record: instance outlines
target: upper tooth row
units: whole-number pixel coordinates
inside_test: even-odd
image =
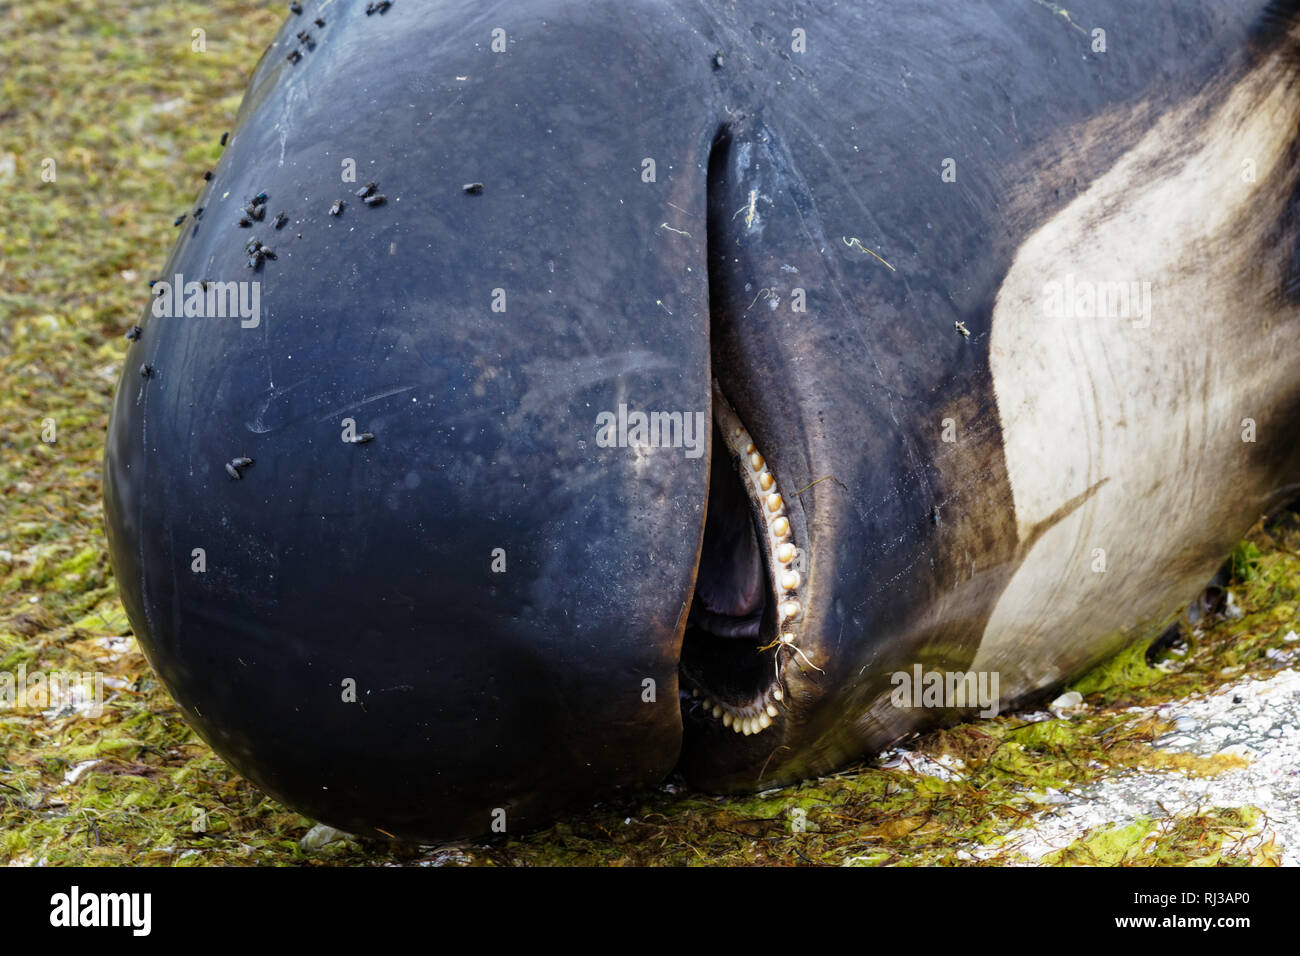
[[[782,496],[775,486],[775,481],[765,460],[744,427],[734,420],[727,434],[728,442],[748,467],[740,468],[759,491],[754,496],[760,503],[768,533],[774,584],[781,599],[777,609],[779,622],[783,632],[780,636],[783,643],[793,645],[794,635],[788,631],[800,614],[802,607],[795,593],[802,583],[801,573],[793,566],[799,558],[799,550],[791,540],[791,527]],[[727,417],[735,415],[728,406]]]
[[[767,548],[774,589],[778,597],[779,642],[797,655],[804,655],[795,643],[797,624],[802,608],[796,593],[803,583],[801,574],[795,567],[800,557],[799,550],[791,539],[791,523],[785,509],[785,503],[767,463],[736,415],[715,381],[714,386],[716,412],[723,437],[731,452],[740,458],[740,471],[750,482],[751,496],[758,503],[767,535]],[[738,733],[753,734],[767,728],[778,711],[770,700],[756,700],[750,711],[735,712],[719,702],[705,699],[704,706],[707,711]],[[782,701],[780,651],[778,647],[774,663],[777,678],[770,690],[771,700]]]
[[[801,582],[801,575],[792,566],[798,558],[799,551],[790,540],[790,522],[785,513],[783,496],[775,489],[775,481],[764,459],[743,427],[733,428],[731,437],[737,450],[742,449],[747,460],[749,477],[761,492],[756,497],[763,503],[767,527],[771,538],[770,551],[776,565],[783,567],[774,574],[776,587],[788,597],[779,607],[782,621],[789,621],[798,615],[801,609],[798,601],[789,593],[797,590]]]

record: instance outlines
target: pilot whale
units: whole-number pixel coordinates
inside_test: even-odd
[[[616,788],[655,784],[674,771],[714,792],[764,788],[831,771],[925,728],[1046,695],[1123,645],[1152,636],[1201,589],[1243,531],[1296,492],[1300,464],[1300,6],[1294,0],[1078,1],[1067,10],[1041,0],[862,2],[463,0],[349,5],[303,0],[256,67],[227,143],[133,332],[107,435],[103,505],[120,595],[142,649],[194,729],[237,770],[297,811],[351,832],[430,841],[536,826]],[[899,693],[900,681],[932,674],[949,694]]]

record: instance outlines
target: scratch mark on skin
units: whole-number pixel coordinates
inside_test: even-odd
[[[259,407],[252,420],[245,423],[245,427],[251,432],[258,434],[263,434],[272,430],[269,426],[265,425],[263,419],[270,407],[271,403],[280,397],[289,393],[306,383],[304,380],[281,389],[275,389],[272,382],[270,393]]]
[[[286,145],[289,132],[288,128],[290,117],[299,112],[299,101],[311,101],[311,89],[300,82],[292,83],[288,86],[287,92],[276,127],[279,133],[280,147],[280,153],[277,166],[284,167]],[[317,12],[323,12],[330,4],[326,3]]]
[[[611,380],[617,382],[629,376],[675,367],[660,355],[643,350],[586,356],[576,359],[557,361],[538,358],[525,364],[522,373],[525,381],[532,383],[521,397],[517,409],[509,418],[510,427],[516,427],[526,418],[553,406],[573,389],[580,389]],[[446,425],[477,420],[483,413],[477,411],[443,420]]]
[[[760,297],[765,298],[770,298],[773,294],[773,290],[770,288],[764,288],[759,290],[758,294],[757,294],[749,307],[747,307],[746,312],[752,309]]]
[[[341,413],[354,410],[363,406],[389,397],[407,392],[417,387],[416,384],[389,389],[366,397],[356,402],[349,403],[333,410],[317,418],[318,422],[329,420]]]
[[[874,257],[892,271],[897,271],[895,268],[878,254],[862,245],[860,241],[857,237],[848,238],[842,237],[844,244],[851,248],[855,247],[864,252]]]
[[[1075,22],[1068,11],[1047,0],[1031,0],[1036,4],[1043,7],[1064,18],[1071,27],[1086,37],[1089,33]]]
[[[809,142],[813,143],[834,172],[843,191],[842,195],[848,198],[859,210],[864,220],[872,226],[877,232],[881,231],[871,210],[865,205],[838,163],[824,145],[819,142],[819,137],[797,116],[790,114],[786,119],[803,131]],[[904,287],[910,297],[913,293],[909,280],[903,275]],[[823,115],[822,119],[833,125],[833,118]],[[796,210],[802,222],[807,226],[801,211]],[[843,301],[843,294],[836,288],[837,296]],[[798,171],[791,163],[791,167],[798,176]],[[820,228],[816,232],[821,235]],[[806,182],[801,176],[800,181]]]
[[[664,304],[661,299],[657,299],[656,304],[664,310],[668,315],[672,316],[673,314]]]
[[[697,216],[671,202],[667,202],[667,206],[668,205],[675,209],[692,218],[699,218]]]
[[[805,236],[812,238],[816,235],[821,256],[826,260],[826,268],[832,291],[847,315],[850,311],[844,293],[836,276],[837,270],[825,252],[825,238],[815,217],[811,225],[796,205],[795,211]],[[869,346],[867,351],[878,377],[884,383],[885,377],[873,350]],[[894,407],[892,390],[888,390],[889,399],[888,404],[890,417],[896,426],[899,422]],[[849,194],[868,219],[874,221],[872,214],[860,201],[851,189]],[[790,162],[791,173],[801,182],[805,181],[798,169]],[[910,286],[906,277],[903,277],[904,288],[911,294]],[[796,118],[794,122],[807,132],[806,128]],[[822,153],[829,159],[825,149],[821,148]]]
[[[684,230],[677,229],[668,225],[666,222],[662,223],[660,228],[685,236],[689,238],[693,238],[690,233]]]

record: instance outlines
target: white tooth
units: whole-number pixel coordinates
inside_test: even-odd
[[[691,693],[692,698],[699,697],[700,693],[699,688],[692,688]]]
[[[770,512],[776,513],[781,510],[783,503],[783,499],[779,493],[773,493],[768,496],[767,501],[767,506]]]
[[[749,736],[753,734],[753,730],[750,719],[746,719],[743,724],[742,731],[745,736]]]
[[[734,433],[738,438],[743,436],[744,434],[743,428],[739,427],[735,427]]]
[[[770,491],[774,484],[774,479],[769,471],[764,471],[759,476],[759,484],[763,491]]]
[[[783,516],[777,518],[772,524],[772,530],[774,535],[779,539],[783,539],[789,535],[789,522],[787,518]]]
[[[771,726],[772,722],[772,718],[768,713],[764,713],[758,718],[761,728],[765,729]]]
[[[711,713],[714,718],[719,718],[723,715],[723,711],[720,706],[715,704],[712,709]]]
[[[750,455],[750,462],[752,469],[756,472],[761,471],[765,462],[761,455],[755,452]]]
[[[781,584],[784,590],[793,590],[799,587],[800,577],[797,571],[788,571],[782,575]]]
[[[724,712],[722,719],[724,727],[728,727],[732,726],[734,720],[733,715],[729,712]]]
[[[775,700],[779,701],[783,700],[783,691],[779,688],[775,688],[772,692],[772,696]]]
[[[776,556],[778,561],[783,564],[787,564],[793,561],[796,556],[796,550],[793,544],[787,543],[782,543],[776,550]]]
[[[739,720],[734,720],[732,726],[733,731],[738,734],[743,732],[743,723]]]
[[[745,452],[748,455],[753,455],[756,451],[755,445],[751,442],[746,445]]]
[[[780,635],[780,642],[788,644],[792,644],[794,640],[794,634],[786,632]]]
[[[781,614],[783,619],[789,619],[794,617],[799,613],[800,607],[797,601],[788,601],[781,605]]]
[[[766,714],[770,717],[775,717],[778,715],[778,711],[775,705],[769,703],[766,708]],[[778,690],[773,693],[774,698],[779,699],[780,690]]]

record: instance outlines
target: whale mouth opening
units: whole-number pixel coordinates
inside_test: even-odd
[[[783,673],[790,664],[816,666],[798,645],[803,609],[800,601],[805,561],[786,504],[774,473],[715,377],[712,383],[713,436],[704,533],[679,664],[679,682],[684,726],[751,736],[784,721],[789,700]],[[717,131],[709,157],[707,176],[707,248],[712,368],[743,376],[744,372],[726,346],[735,316],[730,313],[735,277],[730,275],[728,238],[737,214],[728,198],[728,158],[733,144],[731,130],[725,125]]]
[[[799,581],[789,519],[772,472],[714,383],[714,430],[707,512],[696,583],[683,640],[680,668],[684,718],[748,736],[770,728],[779,718],[785,694],[782,681],[783,648],[791,646],[794,636],[788,629],[799,610],[795,594]]]

